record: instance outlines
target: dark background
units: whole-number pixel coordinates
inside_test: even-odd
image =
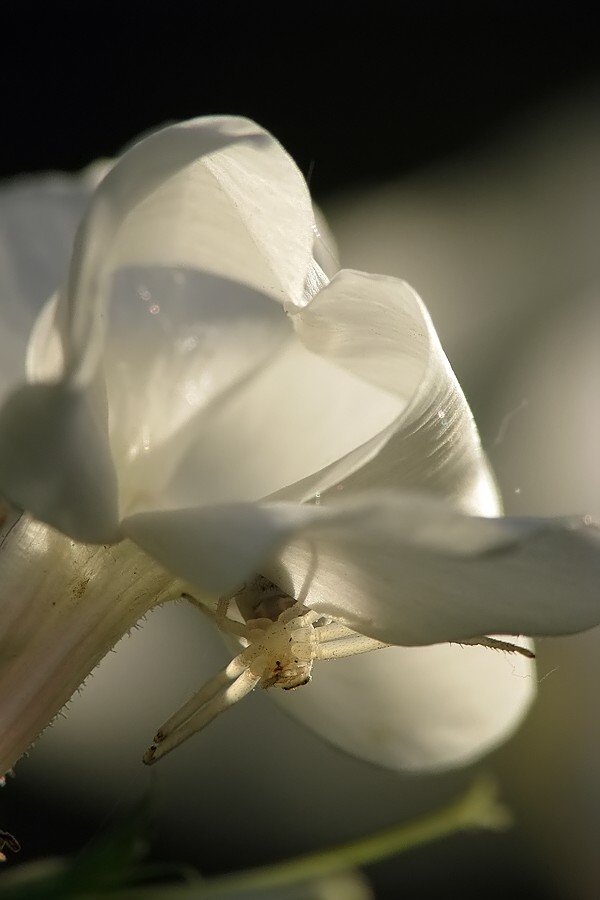
[[[350,185],[373,183],[404,174],[457,153],[473,152],[514,119],[598,80],[598,34],[586,4],[566,4],[398,2],[393,15],[372,4],[310,2],[267,4],[221,2],[99,3],[88,0],[82,3],[50,3],[45,10],[31,2],[0,14],[1,177],[47,169],[76,170],[99,156],[110,156],[141,132],[171,120],[212,113],[240,113],[255,119],[274,133],[297,160],[317,198]],[[61,810],[17,789],[18,780],[2,793],[2,826],[30,836],[22,856],[75,851],[103,825],[80,817],[77,810]],[[491,868],[486,871],[488,837],[473,838],[480,865],[448,885],[444,870],[423,882],[422,857],[414,868],[414,898],[440,887],[445,897],[524,895],[541,896],[523,873],[506,867],[514,840],[508,836],[491,840],[505,842],[506,854],[499,869],[497,856],[490,855]],[[213,847],[209,858],[216,869],[228,863]],[[390,884],[391,862],[380,869],[381,884]],[[409,885],[413,865],[408,858],[402,864]],[[448,842],[447,860],[451,870],[452,842]],[[38,821],[37,834],[32,833],[32,817]],[[166,848],[166,855],[176,856],[176,848]]]
[[[509,118],[598,75],[598,33],[587,5],[576,3],[454,3],[405,0],[393,5],[393,14],[373,3],[282,2],[274,3],[206,2],[116,3],[88,0],[84,3],[24,3],[0,16],[1,42],[2,140],[0,144],[1,175],[51,168],[73,170],[102,155],[112,155],[141,132],[165,121],[211,113],[243,113],[273,131],[310,177],[316,195],[354,183],[401,174],[483,141]]]

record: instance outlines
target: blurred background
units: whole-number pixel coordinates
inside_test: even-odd
[[[390,15],[372,4],[121,3],[54,3],[44,11],[30,2],[0,13],[2,107],[1,176],[53,170],[75,172],[96,158],[114,155],[138,134],[171,120],[215,112],[245,113],[272,131],[296,159],[332,227],[343,265],[401,276],[413,284],[425,300],[478,421],[510,512],[553,514],[600,511],[599,423],[600,369],[600,77],[597,33],[585,4],[401,2]],[[227,658],[196,612],[181,606],[157,611],[104,662],[1,793],[1,826],[18,835],[23,847],[18,861],[76,851],[151,792],[155,858],[189,861],[207,873],[264,863],[361,835],[433,808],[463,789],[473,772],[408,779],[344,757],[289,721],[262,696],[254,696],[150,772],[139,759],[156,725]],[[478,767],[495,769],[518,822],[507,834],[458,836],[367,870],[375,897],[501,898],[509,894],[540,900],[595,900],[600,894],[600,734],[596,695],[600,669],[600,633],[539,643],[539,702],[516,738]],[[67,246],[59,242],[50,267],[57,282],[67,262]],[[73,209],[84,201],[74,188]]]

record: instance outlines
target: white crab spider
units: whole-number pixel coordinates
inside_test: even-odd
[[[315,659],[334,659],[389,646],[389,644],[359,634],[295,601],[262,576],[258,576],[251,583],[235,593],[219,600],[215,614],[186,594],[186,598],[194,602],[215,621],[220,630],[237,638],[244,648],[225,668],[206,684],[159,729],[143,758],[146,764],[152,764],[192,735],[206,726],[216,717],[258,686],[268,688],[276,686],[288,690],[307,684],[311,677],[312,666]],[[229,608],[234,599],[244,622],[228,617]]]
[[[392,646],[387,643],[357,633],[344,625],[306,607],[286,594],[261,575],[232,594],[219,600],[215,613],[189,595],[183,595],[211,617],[221,631],[236,638],[244,649],[225,668],[209,681],[180,708],[158,731],[143,758],[144,764],[151,765],[194,734],[206,727],[211,721],[258,686],[265,688],[278,687],[288,691],[310,682],[314,660],[335,659]],[[481,637],[460,642],[478,644],[530,656],[535,655],[528,649],[493,638]],[[234,601],[243,622],[229,616],[229,608]]]

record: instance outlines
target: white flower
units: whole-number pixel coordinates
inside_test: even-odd
[[[317,659],[361,653],[339,662],[319,664],[312,684],[291,694],[272,692],[295,715],[333,742],[362,757],[397,768],[445,767],[469,760],[493,746],[519,722],[533,695],[534,681],[526,644],[489,635],[558,634],[589,628],[600,621],[600,538],[591,520],[502,519],[495,487],[469,410],[420,299],[404,281],[337,269],[315,223],[308,189],[295,165],[271,136],[244,118],[211,117],[171,126],[146,138],[125,153],[97,187],[75,240],[68,281],[43,310],[28,341],[26,386],[14,365],[3,370],[4,405],[0,413],[0,491],[26,516],[9,522],[0,559],[0,589],[8,623],[0,647],[0,707],[5,723],[0,765],[10,766],[110,647],[149,607],[185,593],[198,602],[235,644],[236,659],[162,728],[146,762],[162,755],[256,685],[290,687],[306,682]],[[3,306],[19,302],[4,288]]]

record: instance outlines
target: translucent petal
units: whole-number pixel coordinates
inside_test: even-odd
[[[0,486],[2,493],[16,505],[33,513],[35,517],[80,541],[111,542],[119,538],[119,523],[117,499],[117,479],[102,422],[83,391],[66,387],[60,383],[31,385],[15,391],[0,410]]]
[[[332,467],[278,495],[277,499],[307,499],[319,491],[324,502],[323,491],[335,485],[336,491],[348,492],[381,487],[400,489],[425,489],[449,498],[467,511],[491,516],[499,511],[499,500],[469,407],[442,349],[426,309],[412,287],[397,279],[343,270],[293,319],[297,333],[306,346],[367,381],[403,399],[403,410],[384,435],[379,435],[360,451],[369,461],[347,478],[341,475],[341,465]]]
[[[481,518],[462,514],[443,501],[424,495],[399,495],[357,498],[355,502],[323,510],[323,520],[307,522],[280,556],[280,563],[269,565],[264,573],[290,594],[303,597],[306,604],[338,619],[359,633],[400,645],[427,644],[494,633],[537,635],[568,634],[600,624],[600,527],[586,519]]]
[[[82,438],[85,446],[100,441],[103,460],[112,455],[118,472],[120,509],[171,503],[166,487],[180,464],[202,440],[196,429],[199,407],[223,402],[224,395],[256,372],[292,333],[281,304],[303,302],[307,278],[313,266],[313,216],[309,195],[301,174],[277,142],[251,121],[234,117],[211,117],[168,127],[139,142],[120,158],[99,186],[76,238],[68,283],[42,317],[31,343],[28,364],[31,379],[58,377],[88,394],[85,402],[100,425],[109,424],[110,452],[97,429]],[[73,521],[69,533],[78,538],[106,540],[104,524],[91,531],[79,503],[62,517]],[[75,477],[68,471],[60,478],[68,487],[64,505],[71,504],[88,463],[83,460]],[[22,493],[8,467],[4,473],[11,498],[25,506]],[[186,465],[187,478],[179,478],[179,486],[198,483],[198,465]],[[40,424],[36,431],[40,444],[58,445],[60,437],[54,433],[44,434]],[[71,434],[82,425],[81,417],[77,423],[60,422],[61,431]],[[28,507],[49,522],[45,503]],[[35,405],[35,398],[19,397],[25,409]],[[56,332],[62,337],[62,354],[56,349]],[[94,486],[86,485],[81,496],[90,495]],[[55,496],[51,484],[44,491]]]
[[[169,569],[199,588],[216,594],[225,593],[256,572],[262,572],[288,593],[324,614],[334,617],[359,633],[398,645],[423,645],[493,634],[551,635],[572,633],[600,624],[600,529],[586,520],[483,518],[462,514],[447,503],[427,495],[397,495],[391,498],[373,495],[328,508],[279,504],[222,506],[200,510],[179,510],[134,516],[124,522],[125,532]]]
[[[376,764],[403,771],[438,770],[471,762],[509,736],[524,716],[536,692],[535,665],[523,656],[477,647],[440,644],[421,648],[390,648],[340,660],[316,663],[311,684],[290,692],[273,690],[268,693],[284,710],[331,743],[347,752]]]
[[[25,354],[28,337],[36,317],[44,302],[65,277],[75,232],[97,178],[97,171],[95,167],[75,177],[53,176],[40,176],[17,180],[0,191],[0,403],[8,390],[25,380]]]
[[[290,337],[289,323],[280,306],[265,295],[235,281],[189,269],[134,268],[121,271],[113,284],[113,302],[104,357],[110,443],[120,482],[120,509],[125,513],[146,504],[154,508],[173,505],[178,489],[182,504],[200,502],[212,492],[220,496],[206,457],[219,464],[220,438],[232,441],[231,448],[241,468],[247,453],[232,422],[230,432],[222,435],[214,431],[213,420],[217,413],[280,352],[281,347]],[[231,477],[233,483],[236,473],[221,471],[225,463],[219,467],[221,481]],[[183,466],[186,475],[177,474]]]
[[[125,534],[168,569],[191,583],[195,589],[215,595],[226,593],[256,571],[260,563],[269,557],[275,547],[281,542],[283,534],[288,534],[302,522],[303,511],[301,507],[279,509],[263,507],[257,504],[231,504],[211,507],[191,508],[134,514],[124,519],[122,525]]]
[[[277,303],[244,285],[191,270],[131,269],[121,273],[113,286],[119,302],[114,304],[104,359],[106,376],[111,446],[121,482],[121,512],[258,499],[323,467],[386,428],[396,418],[402,402],[305,349],[295,337],[288,318]]]
[[[128,265],[183,266],[241,282],[278,298],[282,302],[301,302],[307,275],[312,265],[313,217],[309,194],[300,172],[279,144],[263,129],[246,119],[235,117],[207,117],[166,127],[135,144],[117,162],[99,186],[77,236],[68,283],[63,292],[57,315],[65,345],[69,377],[89,382],[102,354],[109,281],[116,270]]]

